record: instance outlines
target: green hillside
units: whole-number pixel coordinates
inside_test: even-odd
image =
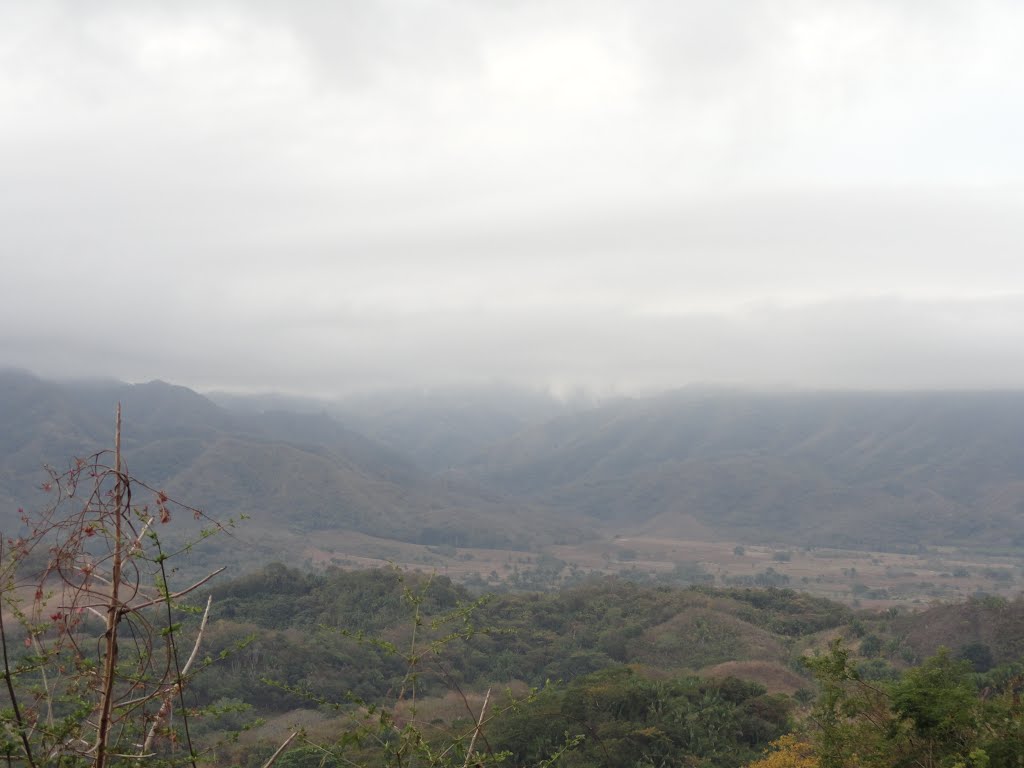
[[[529,505],[512,505],[503,499],[423,472],[408,458],[322,414],[226,410],[189,389],[160,382],[137,385],[102,382],[49,382],[21,372],[0,372],[0,528],[18,527],[16,510],[46,503],[37,488],[46,478],[44,464],[61,468],[74,458],[87,456],[110,444],[115,403],[122,402],[124,410],[123,448],[129,471],[173,495],[179,495],[220,518],[248,516],[250,537],[273,538],[276,532],[307,534],[320,530],[353,530],[386,538],[431,543],[528,548],[554,536],[579,538],[579,527],[566,522],[546,521]]]
[[[243,764],[254,765],[274,741],[274,722],[306,722],[312,743],[329,744],[330,765],[375,763],[379,747],[351,742],[340,736],[354,725],[345,716],[356,699],[416,718],[427,738],[448,739],[469,725],[486,689],[495,696],[495,720],[487,729],[487,751],[508,751],[513,765],[532,765],[570,745],[566,765],[633,766],[636,754],[660,755],[667,765],[740,766],[756,759],[771,741],[796,728],[823,749],[828,730],[815,725],[816,713],[828,704],[830,654],[840,647],[850,675],[842,680],[848,696],[857,696],[862,681],[885,696],[911,690],[945,647],[969,708],[977,695],[995,697],[1024,665],[1019,631],[1024,602],[977,601],[933,608],[918,614],[854,612],[844,606],[787,590],[650,587],[609,578],[556,592],[508,594],[482,600],[444,578],[394,570],[301,572],[276,565],[213,589],[218,619],[208,628],[209,653],[226,659],[195,682],[198,701],[245,702],[268,723],[246,734],[229,752]],[[968,669],[979,637],[994,648],[990,663],[979,675]],[[1006,745],[1006,732],[1018,719],[984,732],[990,752]],[[416,708],[409,710],[410,684],[415,688]],[[524,700],[509,709],[512,692]],[[295,759],[316,749],[299,748]],[[410,658],[417,673],[410,683]]]
[[[690,516],[720,533],[753,539],[772,537],[808,544],[882,549],[930,544],[1021,546],[1024,533],[1024,393],[815,393],[759,395],[736,392],[683,393],[626,402],[560,418],[528,430],[479,457],[466,470],[471,477],[514,496],[569,513],[585,514],[615,526],[628,527],[657,517]]]
[[[564,406],[536,395],[497,392],[429,396],[400,394],[323,404],[277,398],[219,397],[224,406],[185,388],[164,383],[50,382],[17,371],[0,371],[0,526],[17,526],[16,509],[42,503],[37,491],[45,463],[58,464],[109,444],[113,406],[119,399],[125,406],[124,446],[130,471],[223,517],[249,515],[254,538],[265,539],[354,531],[382,538],[433,545],[542,551],[551,545],[636,535],[758,542],[883,551],[949,546],[1012,553],[1024,543],[1024,392],[755,394],[729,391],[686,391],[651,398]],[[261,405],[279,405],[293,410],[264,410]]]

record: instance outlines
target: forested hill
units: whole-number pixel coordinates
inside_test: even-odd
[[[164,383],[49,382],[22,372],[0,373],[0,519],[11,521],[17,508],[37,503],[42,464],[58,465],[111,444],[113,403],[125,404],[125,453],[133,473],[217,515],[251,514],[267,533],[284,528],[295,534],[346,529],[421,543],[533,548],[552,541],[579,542],[597,531],[669,535],[687,521],[710,537],[880,549],[949,544],[1005,548],[1024,546],[1024,392],[756,394],[725,390],[683,391],[656,397],[597,404],[561,404],[539,395],[509,391],[376,396],[339,402],[219,396],[219,404],[188,389]]]
[[[434,478],[404,455],[345,426],[325,413],[227,409],[189,389],[157,381],[135,385],[103,381],[53,383],[21,371],[0,372],[0,527],[18,526],[16,509],[47,503],[38,488],[45,479],[44,464],[60,470],[75,459],[112,446],[115,404],[120,401],[124,408],[123,450],[130,473],[221,519],[242,514],[253,517],[250,526],[272,541],[275,530],[303,534],[328,528],[354,530],[379,536],[427,543],[453,541],[468,545],[525,547],[551,532],[578,536],[557,520],[549,525],[530,509],[510,507],[499,498],[460,488],[449,478]]]
[[[682,392],[649,399],[627,401],[555,419],[526,431],[481,455],[466,467],[466,474],[477,482],[533,503],[587,515],[619,527],[644,525],[654,534],[685,515],[716,531],[754,540],[773,536],[803,543],[886,549],[896,545],[939,544],[1024,545],[1024,393],[817,393],[760,395],[734,392]]]
[[[844,662],[843,685],[865,684],[874,692],[914,685],[920,670],[943,670],[928,696],[949,682],[963,688],[962,711],[977,706],[979,693],[988,708],[1020,679],[1024,602],[987,598],[935,608],[916,614],[855,612],[843,605],[788,590],[673,588],[640,585],[616,579],[597,579],[553,594],[519,593],[479,599],[444,577],[395,570],[302,572],[275,564],[243,578],[211,587],[216,617],[207,628],[206,649],[218,666],[197,678],[191,691],[199,703],[216,702],[225,710],[244,702],[271,722],[302,722],[337,739],[340,729],[327,702],[407,703],[410,658],[416,670],[416,709],[422,723],[465,722],[469,696],[478,707],[482,691],[538,690],[517,707],[497,706],[486,736],[494,750],[510,750],[512,765],[535,765],[558,749],[568,735],[583,735],[567,764],[574,766],[634,766],[638,749],[665,756],[664,765],[740,766],[755,759],[768,742],[804,721],[814,734],[811,704],[819,688],[807,659],[822,661],[838,649]],[[265,727],[242,738],[232,755],[239,764],[259,765],[273,730]],[[1020,728],[1019,704],[1011,719],[978,729],[986,739]],[[913,722],[904,715],[902,728],[892,728],[888,739]],[[874,739],[889,728],[864,731]],[[943,645],[938,664],[927,661]],[[993,722],[999,710],[985,709]]]

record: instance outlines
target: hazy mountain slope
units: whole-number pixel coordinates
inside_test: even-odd
[[[189,389],[159,382],[137,385],[103,382],[53,383],[17,371],[0,373],[0,404],[4,427],[0,444],[0,525],[17,527],[16,509],[46,503],[37,486],[44,478],[43,463],[64,466],[73,459],[112,445],[114,405],[120,399],[124,409],[123,447],[129,472],[218,517],[249,515],[264,534],[280,529],[300,532],[350,528],[381,536],[430,542],[527,545],[536,536],[543,537],[549,528],[529,508],[512,509],[498,500],[456,487],[450,478],[432,479],[395,451],[341,425],[327,415],[227,411]]]
[[[576,412],[582,406],[571,403],[562,403],[542,394],[507,388],[484,389],[426,393],[400,392],[352,397],[338,403],[336,413],[343,422],[384,444],[410,457],[425,470],[439,472],[451,468],[531,427],[563,414]]]
[[[223,437],[205,446],[203,452],[165,483],[170,492],[186,499],[200,499],[205,507],[226,514],[249,514],[270,536],[275,528],[310,534],[326,529],[351,529],[382,537],[429,543],[487,546],[528,546],[555,526],[543,526],[531,510],[513,510],[505,505],[465,493],[424,476],[405,476],[384,464],[379,472],[375,466],[352,462],[322,449],[306,448],[283,442]]]
[[[141,385],[45,382],[22,372],[0,372],[0,521],[9,525],[18,506],[37,504],[42,463],[61,463],[110,445],[115,401],[125,405],[124,449],[131,471],[216,514],[251,514],[265,532],[281,529],[299,532],[351,527],[374,535],[426,542],[523,546],[555,537],[576,541],[599,523],[616,530],[668,535],[683,529],[728,537],[887,549],[954,543],[1001,547],[1024,546],[1024,393],[835,393],[767,395],[722,391],[690,391],[581,409],[532,395],[486,393],[366,398],[345,424],[303,402],[301,414],[248,407],[223,408],[186,388],[157,382]]]
[[[524,432],[466,465],[465,474],[478,482],[536,503],[590,515],[622,525],[641,523],[660,515],[689,514],[721,531],[749,537],[798,539],[810,542],[884,546],[899,543],[966,541],[991,544],[1024,543],[1024,393],[797,394],[759,395],[723,392],[676,394],[618,404],[561,418]]]
[[[57,384],[41,380],[25,372],[0,369],[0,521],[12,520],[17,506],[27,505],[38,496],[37,488],[46,478],[43,465],[65,466],[72,457],[90,454],[100,445],[110,445],[113,432],[113,410],[103,417],[91,410],[85,411]]]

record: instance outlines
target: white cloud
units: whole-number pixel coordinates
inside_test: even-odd
[[[924,342],[902,327],[935,331],[936,358],[959,323],[975,336],[955,334],[959,377],[978,349],[1007,350],[1001,312],[962,315],[962,306],[993,306],[1024,289],[1021,143],[1024,56],[1016,38],[1024,12],[1016,3],[768,2],[524,2],[495,4],[449,1],[278,4],[223,1],[199,3],[12,3],[0,36],[0,264],[4,277],[0,357],[13,364],[91,366],[79,351],[95,348],[109,374],[252,386],[276,381],[282,366],[329,389],[331,375],[370,382],[389,377],[429,349],[452,379],[490,376],[670,385],[700,379],[760,380],[763,335],[750,330],[751,306],[775,306],[780,316],[816,323],[803,307],[896,302],[884,330],[856,311],[844,321],[872,330],[836,336],[852,345],[904,343],[909,361]],[[691,365],[658,363],[682,316],[688,336],[703,328],[731,354]],[[851,381],[894,385],[917,376],[851,353]],[[95,346],[96,328],[118,327],[126,345],[153,353],[108,357]],[[785,332],[788,360],[828,356],[812,333]],[[977,367],[993,386],[1016,379],[987,364]],[[814,366],[800,365],[808,381],[832,381]],[[708,345],[696,342],[686,357],[703,360]]]

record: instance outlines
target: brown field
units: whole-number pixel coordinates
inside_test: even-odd
[[[541,552],[425,546],[344,531],[318,532],[315,543],[302,541],[303,558],[308,565],[332,565],[355,569],[389,564],[448,576],[454,580],[498,587],[516,572],[525,573],[537,568],[543,557],[549,567],[553,558],[566,564],[559,578],[564,581],[572,575],[630,573],[669,580],[677,569],[704,571],[717,587],[743,583],[736,580],[765,573],[769,568],[789,581],[781,585],[866,608],[884,609],[894,605],[917,610],[935,602],[959,601],[979,592],[1009,596],[1019,593],[1022,575],[1020,560],[1006,556],[988,555],[945,548],[913,554],[794,547],[779,543],[757,545],[646,536],[614,537],[593,540],[579,545],[551,546]]]

